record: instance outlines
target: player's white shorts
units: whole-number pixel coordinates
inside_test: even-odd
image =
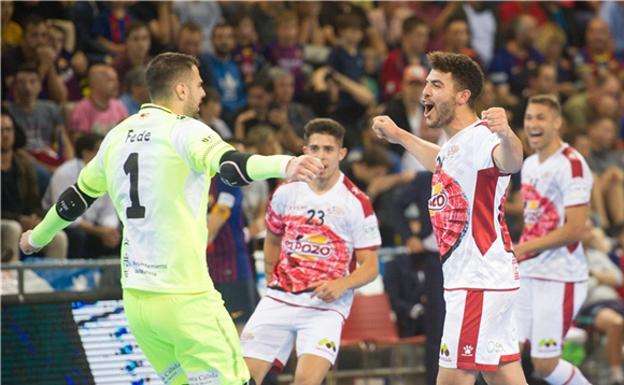
[[[275,366],[283,368],[289,357],[293,346],[296,342],[296,352],[298,357],[304,354],[311,354],[325,358],[333,365],[338,353],[344,318],[340,313],[332,310],[323,310],[287,304],[278,300],[265,296],[260,302],[246,325],[241,335],[241,343],[244,357],[254,358],[273,363]]]
[[[515,310],[519,341],[531,343],[531,357],[546,358],[561,356],[563,339],[586,297],[587,293],[587,282],[560,282],[528,278],[521,278],[521,286],[516,304]]]
[[[444,296],[446,304],[446,311],[439,360],[440,367],[479,371],[495,371],[501,363],[515,361],[520,358],[519,348],[513,314],[513,306],[516,298],[517,290],[509,291],[497,291],[469,289],[445,290]]]

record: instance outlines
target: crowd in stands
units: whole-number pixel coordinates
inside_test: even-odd
[[[175,50],[198,58],[206,94],[197,117],[226,139],[260,154],[301,153],[304,124],[314,117],[331,117],[346,127],[345,145],[350,150],[342,171],[371,198],[380,222],[384,246],[407,246],[412,255],[397,258],[387,272],[401,280],[413,280],[410,285],[387,285],[403,336],[422,332],[425,324],[420,306],[426,294],[420,283],[428,277],[419,273],[437,251],[428,218],[426,200],[430,193],[430,173],[401,147],[378,140],[370,131],[370,117],[387,113],[401,127],[429,141],[441,144],[447,139],[443,130],[425,127],[420,99],[429,67],[425,54],[433,49],[466,54],[482,65],[487,80],[477,104],[477,113],[494,105],[506,108],[513,129],[523,138],[523,114],[530,96],[552,92],[560,97],[565,117],[563,137],[586,158],[595,176],[591,220],[586,241],[593,281],[607,289],[590,288],[587,309],[602,301],[615,301],[621,309],[621,297],[608,290],[622,284],[620,268],[624,254],[624,3],[616,1],[590,2],[573,1],[551,2],[372,2],[130,1],[20,2],[2,1],[2,261],[19,261],[18,234],[36,225],[46,210],[93,156],[106,132],[150,100],[144,78],[146,64],[158,53]],[[118,253],[122,233],[110,199],[104,198],[42,251],[44,256],[55,258],[93,258]],[[273,184],[258,183],[246,188],[242,200],[247,240],[257,238],[264,230],[264,209]],[[507,216],[515,240],[523,226],[519,180],[516,175],[507,202]],[[622,336],[622,310],[605,322],[604,332]]]

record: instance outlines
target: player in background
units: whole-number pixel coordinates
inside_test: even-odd
[[[294,385],[316,385],[321,383],[338,353],[342,326],[349,313],[353,298],[353,289],[374,280],[378,273],[378,259],[376,251],[381,242],[377,219],[368,198],[339,170],[339,164],[346,154],[343,142],[345,130],[339,123],[330,119],[313,119],[304,128],[304,153],[322,160],[324,170],[311,182],[293,182],[282,185],[275,191],[266,213],[267,233],[264,244],[265,266],[268,285],[266,296],[261,300],[241,335],[243,354],[253,377],[259,385],[272,366],[284,366],[295,343],[298,360],[295,372]]]
[[[372,128],[379,136],[393,143],[399,143],[415,156],[417,160],[434,173],[432,181],[432,196],[429,202],[431,220],[439,247],[444,279],[446,310],[439,362],[440,366],[437,381],[439,385],[472,385],[480,371],[489,384],[512,385],[525,385],[526,381],[519,360],[518,344],[513,315],[513,306],[519,286],[518,266],[511,248],[511,242],[504,219],[503,207],[510,174],[520,170],[522,163],[522,144],[509,126],[504,108],[491,108],[483,112],[480,120],[475,113],[474,104],[483,87],[483,74],[478,64],[464,55],[438,52],[427,54],[432,69],[426,79],[426,84],[423,91],[424,117],[427,126],[443,128],[449,139],[442,147],[419,138],[400,128],[387,116],[374,117]]]
[[[520,241],[514,248],[520,264],[521,284],[515,310],[520,342],[530,342],[531,357],[537,376],[554,385],[580,385],[589,383],[578,368],[560,358],[564,338],[587,293],[588,268],[581,241],[588,217],[592,184],[591,172],[582,155],[561,140],[560,133],[562,125],[561,107],[556,95],[537,95],[530,98],[524,117],[524,128],[530,147],[536,152],[525,160],[522,170],[522,183],[521,192],[524,203],[524,226]]]
[[[56,233],[76,219],[99,197],[108,191],[123,225],[121,264],[124,307],[130,327],[144,353],[165,384],[198,384],[214,383],[238,385],[248,382],[249,373],[243,360],[235,327],[209,277],[205,256],[207,237],[206,213],[210,178],[217,173],[230,185],[243,185],[257,179],[284,177],[308,181],[322,170],[322,163],[313,157],[263,156],[239,153],[221,139],[217,133],[201,122],[189,117],[195,115],[204,93],[196,59],[188,55],[164,52],[153,59],[146,70],[146,79],[152,103],[144,104],[139,111],[119,124],[107,134],[96,155],[80,172],[77,183],[67,189],[38,226],[22,235],[19,245],[27,255],[46,245]]]

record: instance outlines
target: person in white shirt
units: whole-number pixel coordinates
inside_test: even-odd
[[[522,162],[522,143],[510,128],[504,108],[491,108],[482,112],[482,120],[477,117],[474,107],[483,85],[483,74],[478,64],[465,55],[452,53],[432,52],[427,55],[432,69],[428,75],[423,93],[424,115],[426,126],[443,128],[449,139],[443,146],[428,142],[399,127],[387,116],[374,117],[372,128],[378,136],[402,145],[433,173],[429,212],[439,248],[443,271],[446,311],[440,354],[437,385],[473,385],[480,371],[489,384],[526,385],[526,380],[522,371],[513,314],[513,306],[519,285],[519,274],[503,212],[506,191],[509,181],[509,174],[520,170]]]
[[[582,155],[560,139],[562,122],[561,107],[557,96],[541,94],[530,97],[524,117],[524,127],[530,147],[537,152],[525,160],[522,170],[522,183],[521,192],[524,202],[524,228],[519,243],[514,249],[520,263],[521,285],[515,310],[520,342],[530,342],[531,356],[536,375],[554,385],[581,385],[589,383],[580,371],[570,363],[560,358],[565,335],[584,301],[587,293],[588,267],[581,240],[588,217],[593,180],[591,172]]]
[[[117,254],[121,236],[119,228],[119,221],[112,202],[109,196],[105,195],[102,199],[98,199],[74,224],[65,230],[69,239],[68,258],[92,258],[107,255]],[[75,183],[81,170],[95,155],[103,139],[102,135],[91,133],[80,135],[75,141],[76,157],[65,162],[54,172],[42,201],[42,207],[46,210],[53,206],[63,192],[69,187]]]
[[[378,258],[376,250],[381,244],[378,222],[369,199],[339,170],[339,163],[347,153],[343,145],[344,127],[332,119],[314,119],[306,124],[304,153],[320,159],[325,167],[317,178],[309,182],[294,182],[281,185],[275,192],[266,211],[267,233],[264,244],[265,269],[268,285],[266,296],[261,300],[242,333],[241,340],[243,355],[253,379],[260,385],[272,366],[284,366],[295,343],[298,358],[294,384],[319,385],[338,355],[342,327],[349,314],[353,298],[353,289],[375,280],[378,274]]]

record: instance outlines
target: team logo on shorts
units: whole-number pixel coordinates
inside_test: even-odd
[[[468,357],[473,355],[474,348],[473,346],[468,344],[469,345],[464,345],[462,349],[462,356],[468,356]]]
[[[540,350],[548,350],[548,349],[557,347],[558,344],[557,341],[551,338],[552,339],[541,339],[538,343],[538,347],[542,349]]]
[[[450,351],[445,343],[444,342],[441,346],[440,351],[440,355],[442,356],[449,357],[450,355]]]
[[[325,338],[322,338],[318,343],[318,345],[323,347],[329,350],[332,350],[335,354],[337,350],[336,345],[334,341],[331,341]]]

